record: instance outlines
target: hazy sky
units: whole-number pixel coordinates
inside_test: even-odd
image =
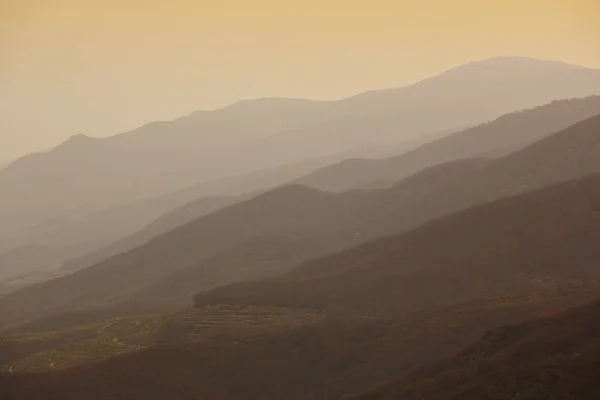
[[[27,152],[55,144],[77,132],[98,136],[117,133],[156,119],[170,119],[197,109],[218,108],[240,99],[275,96],[333,99],[371,89],[404,85],[465,62],[500,55],[517,55],[560,60],[600,69],[600,0],[413,0],[142,0],[0,0],[0,163]]]

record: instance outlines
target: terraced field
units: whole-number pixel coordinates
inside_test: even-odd
[[[282,308],[217,306],[200,309],[192,309],[169,315],[144,315],[131,318],[119,318],[105,321],[101,323],[72,327],[61,331],[10,334],[0,338],[0,371],[12,373],[23,372],[40,372],[66,368],[96,362],[118,355],[139,351],[152,346],[177,342],[193,342],[214,337],[246,338],[255,334],[284,329],[290,329],[319,321],[323,317],[320,313],[310,310],[293,310]]]
[[[159,337],[159,342],[193,342],[208,338],[219,336],[240,337],[250,336],[254,334],[291,329],[321,320],[325,316],[321,313],[313,310],[303,309],[292,309],[280,307],[227,306],[208,306],[203,308],[194,309],[171,316],[162,327]]]
[[[121,318],[108,321],[101,324],[74,327],[67,330],[37,333],[22,333],[9,335],[2,338],[4,352],[7,356],[2,369],[9,372],[22,372],[45,371],[93,362],[105,359],[119,354],[132,352],[147,347],[155,342],[156,333],[162,324],[162,316],[142,316],[135,318]]]

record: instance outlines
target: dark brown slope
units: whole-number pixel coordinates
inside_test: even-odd
[[[533,109],[505,115],[489,123],[451,134],[443,138],[422,146],[405,154],[385,159],[374,160],[360,159],[347,160],[337,164],[323,168],[297,180],[298,183],[324,190],[342,191],[375,183],[388,185],[429,166],[457,159],[477,157],[495,157],[505,155],[524,147],[553,133],[564,129],[571,125],[600,113],[600,95],[581,99],[556,101],[547,105]]]
[[[596,301],[584,306],[575,307],[522,323],[490,330],[485,335],[452,358],[432,365],[399,380],[356,398],[361,400],[424,399],[432,400],[469,399],[503,400],[520,399],[557,399],[595,399],[600,397],[600,382],[598,378],[600,371],[600,303]]]
[[[196,305],[228,303],[233,304],[260,304],[313,307],[346,314],[368,314],[407,313],[481,297],[494,297],[531,289],[545,281],[560,282],[600,279],[594,260],[600,257],[600,248],[596,245],[600,239],[600,177],[596,175],[589,178],[557,185],[517,197],[501,200],[452,215],[403,235],[378,240],[301,266],[286,277],[262,282],[238,284],[199,293],[196,297]]]
[[[34,362],[24,363],[18,358],[33,356],[38,362],[38,371],[49,371],[48,360],[61,360],[50,374],[1,374],[0,399],[107,399],[125,395],[127,399],[185,399],[192,398],[229,399],[312,399],[327,400],[365,391],[380,382],[385,382],[453,354],[478,338],[487,330],[506,324],[512,324],[540,312],[553,311],[570,304],[579,304],[598,296],[598,284],[587,287],[577,287],[543,290],[528,295],[484,301],[474,301],[449,308],[441,309],[407,319],[325,319],[320,322],[295,328],[294,315],[312,315],[308,310],[230,307],[196,310],[202,319],[169,318],[158,336],[164,345],[99,363],[60,371],[64,362],[70,362],[69,356],[92,351],[82,343],[76,350],[47,342],[51,335],[37,337],[43,342],[13,348],[7,361],[18,373]],[[215,338],[214,331],[220,326],[244,323],[244,309],[264,315],[268,324],[279,325],[278,329],[222,329]],[[128,343],[136,338],[135,325],[123,320],[123,324],[131,326],[119,334],[119,323],[115,324],[113,336]],[[89,325],[83,328],[54,333],[54,337],[75,336],[74,342],[80,340],[76,335],[91,330]],[[231,318],[226,318],[227,310],[231,310]],[[92,355],[101,360],[104,354]],[[45,353],[55,347],[53,353]]]

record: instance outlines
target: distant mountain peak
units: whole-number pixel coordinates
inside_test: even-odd
[[[573,70],[584,69],[584,67],[566,63],[561,61],[547,60],[542,60],[528,57],[510,56],[498,56],[490,58],[471,62],[456,68],[467,67],[501,68],[529,68],[555,70],[566,70],[571,69]]]
[[[188,121],[227,113],[250,114],[258,112],[274,112],[306,106],[309,106],[320,103],[319,101],[299,98],[267,97],[262,98],[240,100],[224,107],[212,110],[201,110],[195,111],[179,119],[179,121]]]
[[[277,110],[291,106],[306,105],[314,103],[315,101],[306,99],[294,98],[264,97],[264,98],[241,100],[217,111],[231,110],[253,112],[259,110]]]
[[[77,134],[72,135],[62,144],[69,143],[74,143],[85,142],[94,141],[98,139],[84,134],[79,133]]]
[[[95,146],[97,142],[101,140],[100,138],[91,137],[84,134],[74,134],[66,140],[54,148],[52,151],[59,151],[59,152],[67,150],[70,151],[76,151],[83,148],[86,148]]]

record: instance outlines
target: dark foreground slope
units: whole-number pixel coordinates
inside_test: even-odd
[[[0,399],[108,399],[126,395],[128,399],[186,399],[190,398],[233,399],[329,399],[366,391],[381,382],[386,382],[454,354],[490,330],[506,324],[513,324],[538,313],[552,311],[598,297],[600,288],[597,284],[542,290],[529,294],[486,301],[474,301],[440,309],[406,319],[331,318],[313,310],[260,307],[218,307],[185,311],[170,315],[123,318],[50,332],[12,334],[3,338],[7,343],[0,348],[9,350],[0,379]]]
[[[489,330],[480,340],[476,341],[455,356],[422,369],[400,380],[384,385],[377,389],[356,398],[361,400],[424,399],[432,400],[485,399],[493,400],[532,399],[595,399],[600,397],[600,302],[596,301],[583,306],[575,307],[521,323]]]
[[[401,239],[385,239],[356,250],[338,263],[330,262],[328,273],[305,271],[269,287],[269,299],[287,300],[297,314],[308,304],[328,318],[313,324],[246,336],[224,335],[200,341],[188,340],[189,331],[184,324],[165,324],[163,344],[101,362],[43,374],[4,374],[0,394],[9,399],[102,399],[123,397],[130,399],[186,399],[193,398],[230,399],[330,399],[361,392],[378,383],[387,381],[444,358],[499,324],[513,324],[538,312],[546,312],[599,295],[598,286],[592,282],[600,278],[593,261],[598,257],[597,243],[600,236],[600,177],[594,176],[478,207],[452,216],[407,234]],[[242,301],[256,299],[242,287],[237,287]],[[305,283],[311,292],[300,290]],[[221,301],[213,294],[212,299],[215,304]],[[275,309],[261,305],[258,309]]]

